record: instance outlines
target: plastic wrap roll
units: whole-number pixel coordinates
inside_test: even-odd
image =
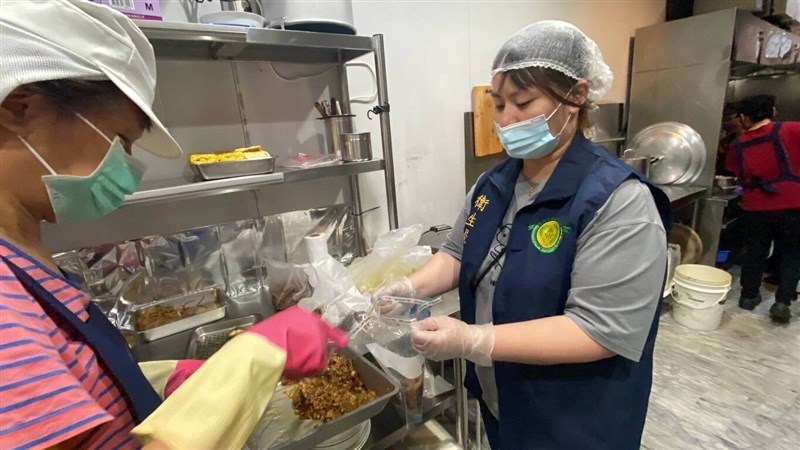
[[[328,251],[327,235],[323,233],[314,233],[305,237],[304,240],[309,262],[314,262],[329,254]]]

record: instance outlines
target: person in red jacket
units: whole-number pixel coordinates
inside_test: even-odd
[[[780,249],[779,275],[780,284],[776,295],[776,303],[770,308],[770,316],[775,322],[786,323],[791,319],[790,305],[796,297],[796,289],[800,276],[800,122],[794,121],[789,122],[773,121],[775,114],[775,98],[768,95],[757,95],[743,99],[738,108],[739,116],[745,131],[731,146],[726,162],[726,169],[740,177],[743,189],[741,206],[746,211],[745,222],[745,243],[742,266],[740,307],[751,311],[762,301],[760,287],[771,243],[774,241],[776,249]]]

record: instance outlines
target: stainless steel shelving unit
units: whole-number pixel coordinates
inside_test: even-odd
[[[136,21],[153,46],[157,57],[165,59],[192,60],[268,61],[275,62],[306,63],[324,63],[339,64],[369,53],[373,51],[373,39],[369,37],[270,29],[260,29],[190,23],[143,21]]]
[[[300,170],[284,170],[270,174],[210,181],[200,181],[192,176],[143,183],[138,192],[126,198],[126,205],[147,205],[248,191],[257,191],[275,186],[333,177],[349,177],[349,200],[353,207],[357,249],[362,255],[366,253],[363,238],[362,209],[358,174],[380,171],[384,172],[390,229],[396,229],[398,224],[388,93],[383,35],[370,37],[265,29],[247,29],[239,27],[167,22],[135,21],[152,44],[157,59],[203,61],[260,61],[296,63],[337,64],[343,113],[350,113],[349,90],[345,62],[370,53],[374,53],[378,95],[376,113],[380,119],[382,159],[355,163],[340,163],[336,165]],[[405,437],[409,431],[403,419],[389,407],[372,421],[374,429],[368,449],[386,449]],[[430,418],[440,414],[454,403],[456,397],[444,395],[425,401],[425,417]]]
[[[350,200],[354,210],[358,252],[365,255],[361,200],[358,173],[384,170],[385,184],[390,229],[398,227],[394,169],[383,36],[379,34],[372,37],[269,29],[257,29],[203,24],[172,22],[135,21],[153,46],[157,58],[171,60],[214,60],[333,64],[338,64],[343,113],[350,113],[348,79],[344,64],[353,59],[370,53],[374,53],[377,85],[383,161],[341,164],[330,167],[287,171],[273,174],[207,182],[198,182],[192,179],[174,179],[150,183],[127,199],[127,204],[136,204],[172,201],[201,196],[215,195],[267,187],[271,185],[338,176],[349,176]]]
[[[364,173],[384,170],[384,160],[374,160],[365,162],[346,163],[309,169],[285,170],[269,174],[249,176],[207,181],[200,181],[193,177],[143,182],[139,190],[134,194],[126,197],[126,205],[139,205],[149,203],[165,202],[245,191],[277,184],[294,183],[332,177],[345,176],[352,176]]]

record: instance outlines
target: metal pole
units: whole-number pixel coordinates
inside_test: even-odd
[[[340,81],[340,101],[342,109],[339,114],[350,114],[351,110],[349,88],[348,78],[346,66],[343,62],[338,65],[338,73]]]
[[[461,448],[466,449],[469,441],[468,428],[467,392],[463,385],[464,381],[464,376],[466,369],[466,361],[462,359],[453,359],[454,367],[456,405],[456,438]]]
[[[349,179],[351,198],[351,202],[353,206],[353,210],[356,245],[356,252],[358,256],[366,256],[366,245],[364,237],[363,212],[360,197],[360,191],[358,175],[350,175]]]
[[[481,413],[479,399],[474,401],[476,409],[475,432],[475,437],[474,450],[482,450],[482,438],[481,431],[482,417]]]
[[[348,176],[349,182],[350,202],[353,208],[354,228],[356,243],[356,250],[357,256],[366,256],[366,246],[364,236],[363,211],[361,199],[358,174]],[[338,64],[338,72],[340,83],[340,102],[342,109],[341,114],[350,114],[351,109],[347,71],[346,67],[344,63]]]
[[[394,165],[392,147],[390,118],[388,107],[389,105],[387,83],[385,57],[383,35],[377,34],[373,36],[373,45],[377,83],[378,97],[378,106],[386,108],[380,115],[381,135],[382,141],[383,155],[385,163],[385,179],[387,199],[387,205],[390,229],[398,229],[397,197],[396,197]]]

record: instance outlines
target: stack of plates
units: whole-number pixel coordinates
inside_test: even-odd
[[[312,449],[316,450],[360,450],[365,446],[371,431],[371,421],[367,420],[354,427],[319,444]]]
[[[706,150],[705,145],[699,133],[687,125],[676,122],[662,122],[650,126],[642,130],[634,137],[629,146],[635,156],[661,158],[660,160],[651,164],[649,178],[656,184],[662,185],[673,184],[690,184],[698,178],[704,169],[706,160]]]

